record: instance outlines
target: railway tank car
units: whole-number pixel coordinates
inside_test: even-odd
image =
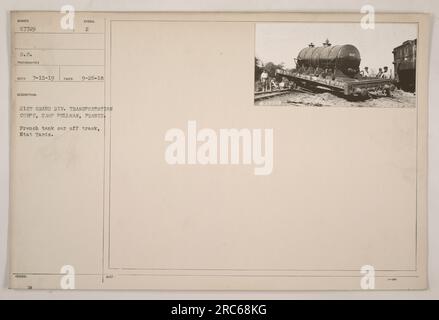
[[[337,45],[333,46],[327,41],[320,47],[316,47],[312,44],[300,51],[296,60],[296,65],[301,72],[313,72],[318,74],[325,71],[335,71],[339,73],[335,76],[341,76],[354,77],[359,74],[359,68],[361,60],[359,49],[352,45]]]
[[[366,98],[383,93],[389,96],[394,88],[392,80],[379,78],[365,78],[361,76],[360,71],[361,56],[359,50],[354,46],[350,44],[340,45],[332,45],[327,39],[322,46],[317,47],[312,43],[301,50],[295,60],[296,64],[296,69],[291,71],[277,70],[276,73],[287,78],[292,81],[295,87],[305,88],[312,91],[326,91],[349,98],[356,97]]]
[[[394,60],[395,80],[398,86],[405,91],[415,92],[416,86],[416,58],[417,40],[416,39],[412,40],[407,40],[401,45],[393,49]]]

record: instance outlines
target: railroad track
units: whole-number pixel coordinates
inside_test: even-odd
[[[255,92],[254,96],[254,100],[256,101],[273,97],[285,94],[291,92],[291,90],[289,89],[282,89],[284,90],[269,91],[259,92]]]

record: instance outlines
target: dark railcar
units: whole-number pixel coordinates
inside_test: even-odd
[[[398,86],[402,89],[406,91],[415,92],[416,86],[416,61],[417,39],[412,40],[407,40],[401,45],[393,49],[394,60],[395,80]]]

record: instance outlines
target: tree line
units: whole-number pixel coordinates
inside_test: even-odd
[[[260,80],[260,77],[263,71],[266,70],[270,78],[274,78],[276,74],[277,73],[275,73],[277,69],[286,69],[284,64],[282,61],[280,64],[276,64],[272,62],[263,63],[263,61],[255,56],[255,70],[254,75],[255,79],[253,80],[257,81]]]

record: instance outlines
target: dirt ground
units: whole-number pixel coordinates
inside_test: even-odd
[[[341,97],[338,97],[330,93],[317,93],[319,94],[310,93],[294,92],[272,98],[256,101],[254,105],[267,106],[293,106],[302,107],[306,106],[313,107],[357,107],[402,108],[412,108],[416,107],[416,95],[413,93],[407,92],[400,90],[396,90],[392,92],[392,97],[385,97],[373,98],[363,101],[349,101]]]

